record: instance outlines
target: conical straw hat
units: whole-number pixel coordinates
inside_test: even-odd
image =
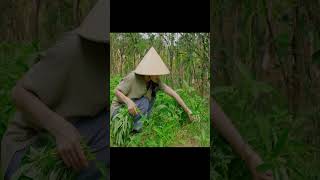
[[[136,68],[134,72],[137,74],[144,75],[165,75],[170,73],[169,69],[167,67],[164,63],[159,55],[153,47],[151,47],[147,53],[143,58]]]
[[[110,22],[110,0],[98,0],[98,1],[93,8],[86,17],[80,26],[76,30],[80,36],[88,40],[96,42],[108,43],[109,42]]]

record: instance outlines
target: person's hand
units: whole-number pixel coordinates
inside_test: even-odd
[[[132,115],[137,115],[138,113],[136,105],[132,100],[128,100],[127,104],[129,113]]]
[[[61,126],[60,131],[55,134],[54,135],[56,140],[57,146],[57,150],[59,155],[63,160],[67,167],[72,167],[73,169],[78,171],[88,166],[88,162],[80,145],[80,141],[81,139],[80,135],[78,131],[71,123],[67,122]]]
[[[250,149],[246,154],[246,156],[245,160],[247,165],[251,172],[253,179],[254,180],[273,180],[273,176],[271,171],[267,171],[263,173],[264,172],[259,172],[255,169],[264,162],[262,160],[261,158],[257,153]]]
[[[190,109],[187,113],[188,115],[189,121],[191,121],[191,122],[195,120],[194,116],[193,115],[191,110]]]

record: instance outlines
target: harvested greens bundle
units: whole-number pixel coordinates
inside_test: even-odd
[[[53,137],[46,134],[41,134],[36,144],[32,146],[31,145],[22,160],[22,164],[13,176],[12,180],[38,179],[55,180],[74,180],[77,174],[72,168],[68,168],[64,163],[62,159],[59,157]],[[96,159],[91,151],[90,153],[90,148],[81,140],[81,146],[88,161]]]
[[[127,141],[129,138],[130,132],[132,132],[133,124],[133,116],[130,115],[126,107],[121,107],[118,112],[113,118],[110,125],[111,131],[111,144],[118,146],[126,145]],[[141,117],[140,121],[145,122],[147,117],[143,115],[141,115]],[[139,113],[139,108],[138,111]]]
[[[117,144],[115,145],[120,146],[124,145],[126,140],[129,136],[130,132],[132,128],[132,124],[133,120],[132,116],[130,116],[128,111],[125,107],[121,107],[118,112],[113,118],[110,125],[111,131],[111,144]]]

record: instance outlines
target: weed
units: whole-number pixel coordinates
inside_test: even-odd
[[[36,58],[38,54],[36,45],[29,43],[14,43],[2,42],[0,45],[0,105],[0,136],[1,140],[6,128],[9,120],[15,112],[15,108],[11,99],[11,91],[15,84],[18,79],[21,78],[22,74],[26,72],[29,68],[30,62]]]
[[[13,180],[34,179],[40,179],[57,180],[55,179],[64,180],[72,180],[76,178],[77,173],[73,169],[66,166],[63,161],[59,156],[56,148],[54,139],[48,135],[41,135],[38,142],[34,146],[30,146],[22,160],[22,164],[18,170],[15,173],[12,178]],[[95,159],[94,154],[91,152],[89,147],[83,142],[81,142],[81,146],[88,161]]]

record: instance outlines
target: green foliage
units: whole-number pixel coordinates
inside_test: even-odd
[[[149,118],[144,117],[141,119],[144,125],[141,133],[135,134],[130,134],[132,128],[133,118],[130,116],[126,107],[122,107],[117,115],[111,121],[110,127],[111,137],[111,146],[139,146],[137,147],[146,146],[159,146],[163,147],[168,146],[209,146],[210,133],[209,114],[208,102],[203,98],[196,94],[195,90],[184,83],[183,88],[177,90],[178,93],[192,111],[195,117],[195,122],[189,123],[188,117],[183,110],[174,99],[162,92],[158,92],[151,114]],[[113,91],[120,80],[118,76],[111,79],[111,100],[115,96]]]
[[[320,50],[315,51],[312,55],[313,64],[314,63],[320,64]]]
[[[7,126],[8,121],[12,116],[15,110],[14,106],[11,99],[11,91],[15,84],[18,79],[21,78],[22,74],[28,70],[29,66],[32,62],[31,62],[37,55],[37,44],[28,43],[22,44],[12,43],[8,43],[2,42],[4,43],[0,43],[0,100],[0,138],[2,139],[3,134]]]
[[[108,173],[107,170],[107,164],[106,166],[105,162],[97,162],[97,166],[99,170],[101,173],[101,178],[100,176],[99,180],[106,180],[108,176],[107,173]]]
[[[117,146],[121,146],[125,145],[128,138],[132,129],[132,124],[133,120],[132,116],[129,115],[128,111],[124,108],[120,108],[120,109],[116,115],[113,118],[110,124],[111,131],[111,144],[116,144]]]
[[[260,165],[256,170],[263,171],[271,169],[275,177],[275,180],[279,180],[283,179],[287,176],[291,179],[316,179],[320,177],[319,173],[316,172],[316,166],[301,166],[307,160],[312,163],[314,157],[311,155],[315,152],[319,152],[319,149],[305,143],[295,130],[301,129],[301,117],[294,118],[289,112],[285,99],[280,96],[278,92],[267,84],[256,80],[245,64],[239,64],[238,78],[240,82],[232,86],[226,86],[216,87],[212,94],[225,112],[232,120],[241,133],[248,142],[261,156],[264,160],[264,164]],[[220,136],[213,132],[211,139],[212,154],[211,159],[211,179],[219,180],[250,179],[250,174],[243,161],[236,155],[232,151],[229,146]]]
[[[289,50],[291,39],[290,35],[287,31],[286,33],[279,34],[275,39],[275,44],[277,48],[276,51],[277,49],[277,54],[281,57],[285,57],[289,54]]]
[[[63,161],[59,156],[56,148],[54,139],[50,136],[46,135],[42,135],[39,140],[39,141],[35,147],[30,146],[26,154],[23,158],[21,167],[17,170],[13,176],[12,180],[33,179],[40,179],[57,180],[55,179],[64,180],[72,180],[76,178],[77,173],[73,169],[66,166]],[[96,159],[90,150],[88,146],[83,142],[81,142],[81,146],[88,161]]]

